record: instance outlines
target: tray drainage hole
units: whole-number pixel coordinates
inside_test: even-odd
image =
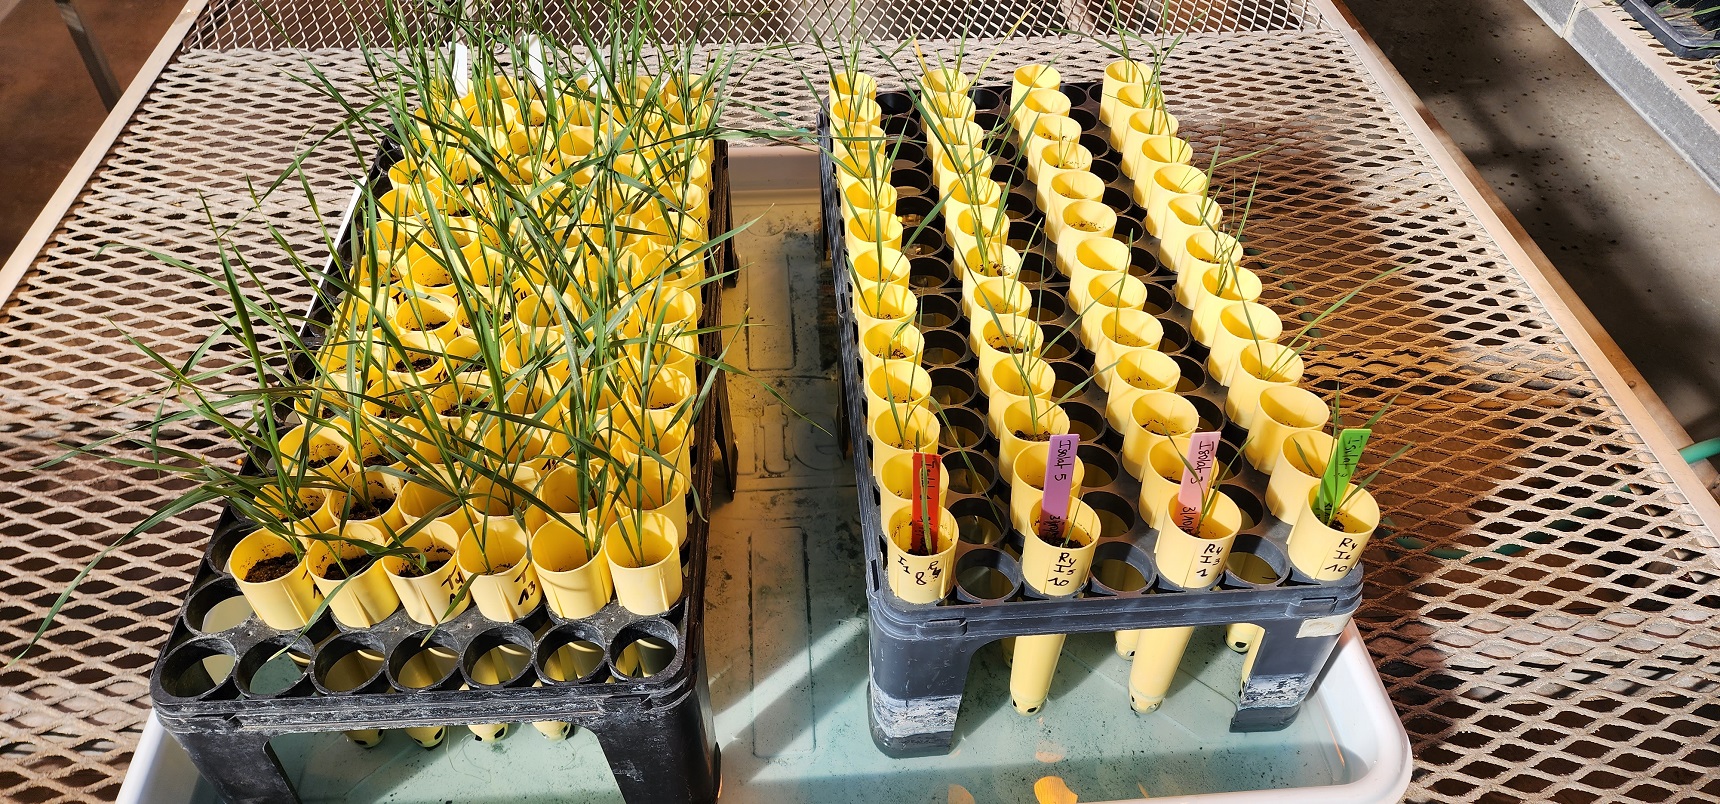
[[[996,545],[1003,541],[1004,531],[1001,525],[1004,515],[989,498],[971,497],[954,502],[949,508],[951,515],[955,517],[959,539],[963,542],[976,545]]]
[[[930,294],[919,296],[919,325],[924,329],[939,329],[951,327],[961,320],[962,315],[959,303],[946,296]]]
[[[1242,515],[1242,525],[1241,530],[1249,530],[1262,523],[1266,517],[1265,508],[1260,498],[1247,488],[1232,484],[1227,484],[1220,487],[1220,491],[1236,503]]]
[[[1146,576],[1137,568],[1123,559],[1112,558],[1096,561],[1093,566],[1093,575],[1104,585],[1118,592],[1134,592],[1145,588],[1147,584]]]
[[[989,432],[985,420],[972,411],[960,408],[952,408],[940,411],[941,425],[939,435],[939,444],[950,450],[970,449],[978,446]]]
[[[965,406],[977,394],[977,384],[971,375],[960,369],[948,366],[942,366],[931,369],[928,373],[933,383],[932,396],[944,408],[959,408]]]
[[[493,629],[478,637],[467,649],[465,657],[466,677],[476,686],[502,686],[511,684],[525,674],[530,665],[531,647],[529,643],[519,640],[507,629]]]
[[[323,688],[332,692],[348,692],[360,690],[368,685],[381,674],[384,666],[384,657],[380,647],[367,644],[348,635],[334,639],[322,648],[315,661],[316,678]]]
[[[161,675],[161,684],[166,692],[180,698],[197,698],[215,690],[229,677],[236,663],[231,647],[218,639],[194,640],[175,649],[164,663]]]
[[[1048,361],[1067,360],[1075,357],[1080,347],[1078,336],[1074,330],[1062,327],[1051,327],[1043,330],[1041,357]],[[1049,295],[1041,297],[1047,299],[1056,298],[1059,305],[1063,304],[1060,297]],[[1084,370],[1081,376],[1085,376]]]
[[[952,367],[960,363],[969,356],[969,348],[965,339],[956,333],[948,330],[929,330],[924,333],[924,349],[922,353],[922,359],[927,366],[938,367]]]
[[[1134,528],[1137,518],[1133,507],[1123,497],[1108,491],[1099,490],[1082,495],[1082,501],[1088,504],[1098,516],[1101,524],[1101,537],[1112,538],[1123,536]],[[1087,479],[1093,476],[1093,466],[1084,462]]]
[[[1059,399],[1065,399],[1075,393],[1077,387],[1084,388],[1091,386],[1089,370],[1080,364],[1069,360],[1050,361],[1054,374],[1053,397]],[[1093,440],[1089,434],[1081,433],[1082,441],[1087,442]],[[1075,423],[1071,421],[1072,429]]]
[[[673,642],[653,635],[635,626],[631,626],[622,630],[614,643],[613,664],[616,673],[624,677],[636,679],[652,677],[669,667],[675,659],[676,651]]]
[[[393,660],[394,679],[401,688],[414,690],[423,689],[442,688],[458,669],[459,653],[455,647],[433,641],[425,642],[426,632],[421,632],[405,639],[396,650]]]
[[[1239,578],[1250,583],[1262,585],[1271,585],[1277,583],[1281,576],[1268,560],[1251,552],[1232,551],[1227,558],[1227,569]]]
[[[594,675],[604,666],[604,652],[601,645],[585,639],[574,639],[555,650],[543,660],[543,673],[550,681],[571,682],[582,680]]]
[[[252,647],[240,660],[237,681],[241,689],[252,695],[268,697],[278,695],[290,689],[302,680],[311,661],[311,654],[306,644],[280,639],[270,639]]]
[[[252,616],[253,609],[232,583],[222,581],[209,584],[195,594],[188,607],[187,623],[192,629],[206,633],[221,632],[239,625]]]
[[[1078,456],[1085,468],[1083,485],[1088,488],[1097,489],[1109,485],[1116,480],[1120,473],[1120,465],[1114,454],[1109,450],[1095,443],[1083,443],[1078,450]]]
[[[969,451],[955,451],[946,454],[943,460],[945,470],[949,477],[949,487],[951,492],[967,495],[982,495],[988,492],[997,481],[997,475],[995,466],[988,457],[980,453]]]
[[[1014,596],[1018,583],[1012,573],[1019,576],[1019,571],[1013,559],[998,550],[970,550],[958,561],[956,569],[956,583],[965,597],[973,601],[992,601],[1005,600]]]

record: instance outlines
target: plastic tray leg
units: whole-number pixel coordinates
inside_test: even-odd
[[[717,801],[720,760],[715,738],[707,684],[702,666],[697,673],[697,688],[675,704],[657,709],[633,709],[591,729],[599,740],[624,800],[630,804],[708,803]]]
[[[1343,625],[1340,621],[1334,627],[1319,629],[1319,634],[1303,635],[1314,621],[1289,620],[1262,623],[1263,633],[1251,672],[1242,687],[1236,712],[1229,727],[1232,732],[1251,732],[1280,730],[1291,724],[1338,641]]]
[[[870,724],[874,742],[884,754],[898,758],[947,754],[953,747],[955,727],[973,654],[979,645],[963,644],[953,647],[945,640],[916,639],[882,630],[874,616],[869,629],[870,673],[869,688]]]
[[[197,769],[226,804],[296,804],[299,800],[268,741],[271,735],[249,732],[189,731],[174,735],[186,751]]]

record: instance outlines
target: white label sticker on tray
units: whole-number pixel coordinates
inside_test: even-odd
[[[1297,633],[1297,638],[1327,637],[1339,634],[1350,619],[1350,614],[1344,614],[1310,619],[1303,622]]]

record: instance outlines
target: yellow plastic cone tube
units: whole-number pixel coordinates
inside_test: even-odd
[[[1044,441],[1026,445],[1016,457],[1008,477],[1011,485],[1010,504],[1011,526],[1025,534],[1031,533],[1037,522],[1039,510],[1044,498],[1044,480],[1050,456],[1050,445]],[[1085,463],[1077,457],[1070,486],[1071,507],[1079,502],[1085,477]],[[1091,533],[1097,535],[1100,531],[1092,528]]]
[[[1068,434],[1071,422],[1061,407],[1049,400],[1034,398],[1020,398],[1010,403],[1002,418],[1002,426],[998,432],[999,446],[999,473],[1010,478],[1015,460],[1026,447],[1032,444],[1048,440],[1050,436]]]
[[[603,550],[615,588],[616,598],[624,608],[636,614],[653,615],[665,612],[681,598],[683,586],[682,568],[672,524],[663,515],[648,513],[634,514],[629,513],[609,528],[604,538]]]
[[[1033,398],[1049,405],[1055,389],[1055,373],[1048,363],[1038,357],[1027,357],[1019,360],[1004,360],[989,364],[982,378],[982,386],[988,387],[987,420],[994,432],[1002,432],[1005,427],[1004,416],[1011,405],[1018,401]]]
[[[1155,548],[1155,558],[1163,577],[1186,588],[1204,589],[1216,583],[1224,568],[1230,545],[1241,526],[1241,512],[1229,498],[1220,494],[1197,528],[1198,535],[1190,535],[1173,523],[1172,512],[1180,506],[1174,503],[1174,490],[1162,507],[1163,513],[1155,516],[1154,525],[1160,535]],[[1187,627],[1140,630],[1136,636],[1129,685],[1131,706],[1140,713],[1155,711],[1163,702],[1194,629]]]
[[[1294,385],[1299,383],[1303,372],[1303,361],[1294,349],[1273,343],[1246,344],[1240,355],[1236,371],[1232,371],[1232,380],[1226,400],[1226,416],[1246,429],[1253,430],[1259,411],[1260,394],[1267,388],[1277,385]]]
[[[1059,90],[1061,85],[1061,73],[1053,66],[1042,64],[1028,64],[1016,68],[1012,75],[1012,82],[1009,100],[1009,107],[1012,112],[1021,106],[1029,92],[1036,90]]]
[[[328,601],[329,608],[338,622],[350,628],[370,628],[385,619],[401,606],[381,561],[368,561],[366,551],[358,544],[347,542],[316,542],[307,551],[305,561],[311,571],[313,582]],[[343,567],[357,567],[360,562],[366,562],[362,571],[351,577],[346,577]]]
[[[1099,517],[1089,506],[1077,500],[1070,507],[1065,529],[1065,539],[1075,545],[1053,544],[1044,540],[1035,531],[1025,531],[1022,561],[1023,580],[1037,592],[1055,597],[1073,594],[1086,582],[1100,529]],[[1010,687],[1012,704],[1021,715],[1035,715],[1044,705],[1065,638],[1061,633],[1017,637],[1010,649]],[[1040,512],[1037,504],[1031,514],[1036,523]]]
[[[577,521],[587,532],[583,534],[566,524],[551,520],[538,527],[532,538],[532,560],[547,603],[551,610],[564,618],[577,619],[589,616],[602,609],[614,595],[608,562],[603,559],[601,545],[602,532],[600,523],[587,523],[582,516]]]
[[[1318,429],[1328,420],[1329,410],[1321,398],[1305,389],[1293,386],[1272,386],[1263,391],[1260,397],[1260,412],[1244,446],[1244,453],[1248,461],[1263,473],[1270,474],[1281,459],[1286,439],[1294,434]]]
[[[1333,437],[1318,431],[1303,431],[1291,435],[1284,441],[1280,459],[1270,475],[1266,497],[1267,506],[1274,517],[1294,525],[1299,516],[1299,508],[1309,489],[1314,488],[1325,471],[1333,446]]]
[[[469,593],[485,618],[498,622],[512,622],[530,613],[542,600],[542,591],[528,557],[528,539],[524,528],[507,516],[484,517],[461,536],[456,555],[459,568],[469,579]]]
[[[1150,473],[1146,469],[1149,451],[1159,442],[1193,433],[1199,425],[1199,413],[1190,401],[1174,393],[1163,391],[1149,391],[1137,396],[1130,411],[1128,426],[1124,431],[1123,463],[1133,476],[1140,478]]]
[[[880,522],[889,523],[899,511],[912,508],[917,487],[917,480],[913,471],[913,454],[902,453],[891,457],[885,463],[880,473]],[[946,505],[949,487],[949,472],[939,472],[936,505]]]
[[[1175,391],[1181,378],[1180,366],[1171,358],[1156,350],[1141,348],[1124,350],[1111,365],[1102,367],[1100,376],[1106,380],[1107,399],[1105,412],[1107,420],[1113,429],[1123,433],[1130,424],[1135,397],[1147,391]]]
[[[886,543],[886,580],[892,592],[899,598],[911,604],[930,604],[942,601],[953,587],[955,550],[958,539],[955,517],[946,510],[940,510],[934,554],[916,555],[910,551],[913,539],[913,510],[911,506],[896,512],[888,523]]]
[[[258,530],[241,540],[230,555],[227,570],[236,580],[239,589],[252,609],[265,624],[278,630],[296,630],[306,625],[319,606],[321,598],[303,561],[297,561],[286,574],[267,581],[252,582],[247,579],[258,564],[267,561],[285,562],[283,558],[295,555],[292,546],[283,538],[263,530]]]
[[[868,426],[873,448],[873,470],[876,477],[883,467],[893,456],[918,452],[937,453],[940,425],[934,416],[924,408],[916,408],[907,411],[901,416],[888,412],[871,420]]]
[[[1223,385],[1229,385],[1243,349],[1257,342],[1275,342],[1283,335],[1283,324],[1279,316],[1268,307],[1254,302],[1230,302],[1220,309],[1207,363],[1208,372]]]
[[[404,546],[417,550],[429,562],[441,562],[440,566],[425,574],[416,574],[417,563],[407,556],[387,556],[380,561],[402,606],[413,621],[429,625],[436,625],[464,611],[470,603],[470,596],[459,594],[465,579],[454,560],[459,540],[454,528],[442,523],[429,523],[405,541]]]

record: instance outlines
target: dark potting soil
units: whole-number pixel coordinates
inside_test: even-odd
[[[1051,546],[1061,549],[1078,549],[1082,547],[1082,543],[1074,539],[1064,535],[1060,535],[1054,538],[1047,538],[1042,534],[1036,534],[1041,541]]]
[[[376,497],[367,501],[355,500],[348,512],[350,519],[359,521],[370,520],[382,516],[395,502],[394,498]],[[370,465],[367,460],[366,465]]]
[[[387,466],[393,462],[389,456],[379,453],[367,457],[363,459],[362,464],[365,467],[372,467]]]
[[[324,569],[320,576],[328,580],[344,580],[351,576],[362,574],[375,561],[374,557],[367,555],[350,559],[345,559],[331,564]]]
[[[284,577],[294,570],[299,564],[298,558],[290,553],[265,559],[256,563],[249,568],[243,580],[249,583],[263,583]]]
[[[888,356],[889,359],[904,359],[909,357],[910,354],[907,350],[897,347],[891,350]]]
[[[426,556],[422,570],[418,564],[409,561],[403,565],[397,575],[403,578],[414,578],[436,573],[450,560],[447,556]]]
[[[1011,339],[998,337],[988,338],[988,344],[994,349],[1002,353],[1011,354],[1019,353],[1023,351],[1022,347]]]
[[[1053,435],[1050,433],[1029,433],[1019,430],[1015,430],[1014,434],[1018,439],[1035,442],[1048,442]]]
[[[315,469],[324,467],[332,463],[338,455],[334,456],[314,457],[306,461],[305,465],[309,468]]]

